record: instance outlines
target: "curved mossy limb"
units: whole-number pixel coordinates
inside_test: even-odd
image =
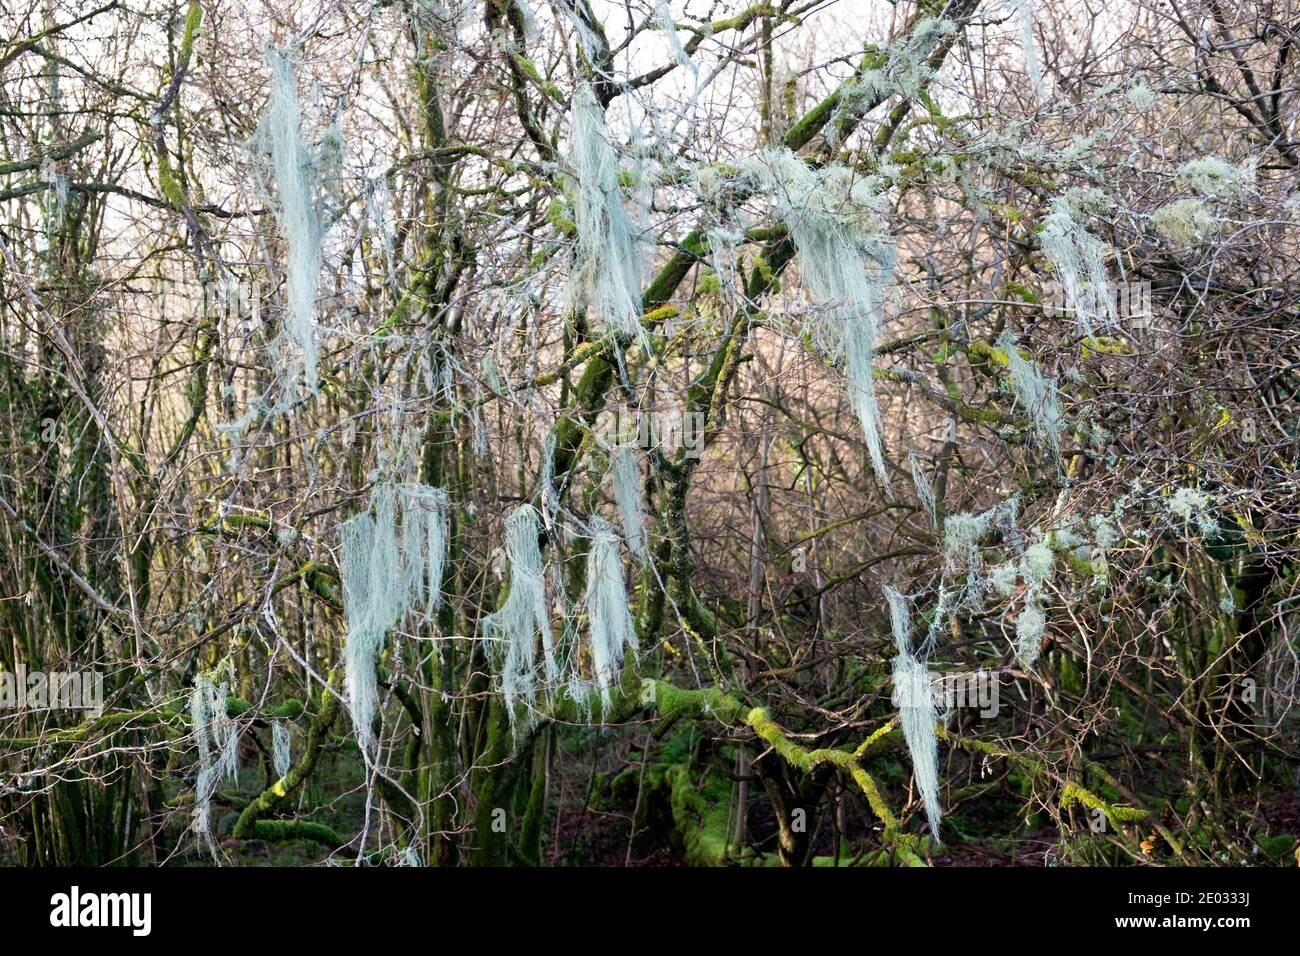
[[[258,716],[265,718],[284,720],[293,720],[305,714],[305,708],[301,701],[294,698],[289,698],[279,704],[263,709]],[[232,696],[226,698],[226,705],[227,715],[231,717],[242,716],[252,710],[252,704],[241,698]]]
[[[693,779],[687,764],[676,764],[667,769],[664,777],[670,788],[673,822],[683,842],[687,861],[692,866],[722,866],[731,861],[732,850],[729,840],[728,785],[707,769],[698,783]]]
[[[328,739],[329,731],[336,719],[339,707],[338,686],[341,679],[341,671],[336,669],[330,674],[328,687],[322,690],[320,708],[310,727],[303,757],[285,775],[263,791],[242,811],[232,833],[238,839],[258,838],[268,839],[257,835],[262,831],[273,832],[258,825],[269,823],[292,823],[305,821],[263,821],[258,818],[272,811],[291,793],[303,784],[310,776]],[[339,847],[343,842],[334,842],[333,847]]]
[[[1147,818],[1148,814],[1145,810],[1109,803],[1087,789],[1072,782],[1067,782],[1063,790],[1060,801],[1060,806],[1063,811],[1075,803],[1089,809],[1100,811],[1114,827],[1118,828],[1121,824],[1141,821]]]
[[[121,711],[104,714],[73,727],[52,729],[37,737],[13,737],[4,741],[4,750],[9,752],[42,747],[69,745],[101,739],[119,729],[135,729],[125,726],[134,722],[139,726],[162,725],[169,723],[170,715],[155,708],[135,711]]]
[[[712,717],[725,725],[735,723],[744,706],[736,697],[712,687],[695,690],[680,689],[664,681],[647,678],[641,681],[640,702],[643,707],[654,707],[667,721],[675,721],[682,717],[697,718]]]
[[[337,832],[327,825],[311,821],[301,820],[255,820],[245,838],[274,842],[285,842],[293,840],[306,840],[316,842],[336,850],[347,842]]]
[[[648,679],[642,682],[642,701],[645,706],[654,706],[667,720],[713,718],[725,725],[746,725],[790,765],[808,773],[823,765],[833,766],[847,773],[862,791],[872,811],[884,826],[884,838],[902,861],[912,865],[924,865],[916,836],[903,832],[899,819],[889,807],[873,777],[861,766],[861,760],[876,742],[884,738],[896,725],[892,719],[854,750],[823,748],[810,750],[792,741],[764,708],[752,708],[747,711],[736,697],[714,688],[691,690],[677,688],[663,681]]]

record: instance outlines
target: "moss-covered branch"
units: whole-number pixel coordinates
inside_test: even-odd
[[[344,844],[327,828],[301,821],[267,821],[258,819],[273,810],[309,778],[328,739],[328,733],[336,718],[339,706],[338,685],[341,679],[341,671],[334,669],[329,678],[329,685],[322,689],[320,708],[311,724],[303,756],[288,772],[260,794],[242,812],[235,825],[233,835],[240,839],[289,839],[330,837],[320,842],[331,842],[334,849]]]
[[[653,704],[664,718],[675,720],[685,717],[695,719],[712,718],[726,725],[745,725],[790,765],[809,773],[822,766],[832,766],[847,773],[863,793],[872,812],[883,823],[885,840],[896,850],[900,858],[911,865],[925,865],[918,852],[917,837],[901,830],[899,819],[889,807],[873,777],[862,767],[861,760],[894,726],[892,719],[855,749],[822,748],[808,749],[792,740],[763,707],[747,708],[734,696],[713,688],[694,690],[679,689],[661,680],[646,679],[642,683],[642,700],[648,705]],[[708,848],[699,847],[701,854]]]

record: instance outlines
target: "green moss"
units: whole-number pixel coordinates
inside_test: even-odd
[[[572,216],[572,209],[565,199],[557,197],[548,205],[546,213],[547,221],[566,237],[576,236],[577,228]]]
[[[1009,281],[1006,285],[1007,291],[1013,293],[1023,301],[1036,305],[1041,304],[1041,299],[1033,291],[1023,284]]]
[[[511,59],[515,66],[549,97],[559,103],[564,101],[563,92],[554,84],[545,79],[535,65],[528,59],[517,53],[511,53]]]
[[[963,421],[973,424],[977,423],[994,424],[1002,423],[1004,419],[1004,414],[996,410],[979,408],[961,403],[950,403],[952,409]]]
[[[833,765],[848,773],[865,796],[872,811],[884,826],[884,836],[902,861],[910,865],[926,865],[917,850],[916,836],[901,831],[899,820],[890,809],[874,779],[859,762],[872,745],[889,733],[895,726],[892,720],[875,732],[856,750],[823,748],[809,750],[792,741],[764,708],[756,707],[745,712],[744,723],[790,765],[807,772],[825,764]],[[696,718],[708,715],[726,724],[735,724],[744,708],[737,699],[714,688],[692,691],[675,688],[663,681],[644,679],[642,683],[641,701],[643,706],[655,706],[664,717],[670,720],[686,717]]]
[[[297,820],[257,820],[248,836],[253,839],[275,842],[281,842],[293,840],[308,840],[323,844],[331,849],[337,849],[347,842],[329,826],[311,821]]]
[[[292,720],[302,716],[305,711],[304,705],[297,698],[288,698],[282,703],[265,708],[257,716],[285,720]],[[247,701],[239,697],[229,696],[226,701],[227,716],[234,717],[242,716],[252,710],[252,705]],[[183,713],[182,709],[177,713]]]
[[[1008,365],[1008,357],[1005,351],[983,341],[975,340],[968,345],[968,352],[970,356],[981,359],[1004,368]]]
[[[202,18],[202,9],[200,3],[192,2],[187,12],[186,20],[179,53],[179,61],[183,66],[188,64],[201,26]]]
[[[157,151],[159,185],[163,194],[175,209],[179,211],[185,207],[186,201],[184,190],[178,175],[171,165],[170,158],[166,149],[162,148]],[[191,58],[202,20],[202,8],[198,2],[192,2],[188,10],[184,29],[178,54],[177,77],[178,82],[181,73],[187,69]]]
[[[160,154],[159,171],[158,175],[160,188],[166,198],[178,210],[185,205],[185,197],[183,189],[164,154]]]
[[[297,839],[298,835],[279,837],[262,835],[276,832],[287,833],[296,832],[291,825],[300,825],[306,828],[301,838],[314,839],[325,835],[333,840],[332,847],[344,845],[332,831],[326,832],[312,829],[313,825],[305,821],[267,821],[259,818],[276,809],[282,801],[309,779],[329,738],[329,732],[336,718],[339,708],[338,687],[342,679],[341,669],[335,668],[330,674],[328,688],[323,690],[320,708],[311,725],[302,757],[285,775],[275,781],[243,809],[232,831],[235,838],[280,839]]]
[[[686,690],[677,688],[666,682],[652,679],[643,679],[641,694],[641,706],[654,706],[665,719],[671,721],[684,717],[696,718],[710,716],[725,724],[733,723],[743,707],[736,698],[715,688],[706,688],[699,690]]]
[[[1114,337],[1104,336],[1091,336],[1084,339],[1080,346],[1081,358],[1087,359],[1097,355],[1130,355],[1135,354],[1134,348],[1122,340]]]
[[[746,721],[759,737],[769,744],[777,754],[793,766],[808,772],[819,762],[815,756],[827,753],[826,751],[809,751],[792,742],[771,718],[767,710],[763,708],[753,708],[748,714]]]
[[[730,798],[729,787],[720,776],[708,770],[699,781],[695,781],[686,765],[680,764],[669,768],[664,777],[670,788],[673,821],[682,839],[688,864],[695,866],[722,866],[730,860],[731,852],[728,830],[729,817],[728,802]]]
[[[1290,863],[1294,858],[1297,846],[1297,838],[1289,834],[1270,835],[1259,834],[1254,838],[1261,850],[1270,860],[1281,863]]]
[[[1090,581],[1097,576],[1097,570],[1091,560],[1086,560],[1078,556],[1072,552],[1065,552],[1065,557],[1072,570],[1078,575]]]
[[[755,282],[773,292],[780,292],[780,282],[764,256],[757,256],[754,261]]]
[[[1147,811],[1108,803],[1091,791],[1073,782],[1067,782],[1061,796],[1060,805],[1062,812],[1077,803],[1089,809],[1101,811],[1111,823],[1117,827],[1121,824],[1143,820],[1148,816]]]

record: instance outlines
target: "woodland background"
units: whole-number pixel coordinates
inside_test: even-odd
[[[100,670],[104,711],[0,710],[0,862],[16,865],[339,863],[457,865],[1294,864],[1297,820],[1297,216],[1300,10],[1288,2],[1190,0],[633,2],[109,3],[4,2],[0,14],[0,670]],[[390,479],[444,489],[449,540],[440,607],[380,634],[373,747],[359,747],[344,680],[349,621],[339,529]],[[644,504],[648,559],[616,544],[637,641],[600,702],[586,582],[594,514],[621,528],[610,472],[621,422],[699,424],[686,448],[635,449],[635,488]],[[877,399],[884,470],[873,467],[844,353],[820,333],[841,320],[799,224],[893,248],[868,375]],[[505,518],[526,502],[539,514],[550,627],[572,649],[566,685],[535,661],[505,700],[503,653],[482,621],[509,598]],[[997,673],[997,715],[962,706],[936,713],[939,839],[926,815],[914,740],[893,698],[900,657],[885,588],[905,595],[931,674]],[[612,160],[634,247],[595,242],[617,214],[585,204],[582,151]],[[776,155],[819,183],[813,219],[754,169]],[[613,266],[636,278],[639,312],[621,326],[591,291]],[[1110,310],[1086,299],[1090,261],[1150,308]],[[575,129],[584,96],[593,101],[609,155]],[[299,118],[275,127],[276,69]],[[971,519],[1015,497],[1015,516],[972,531]]]

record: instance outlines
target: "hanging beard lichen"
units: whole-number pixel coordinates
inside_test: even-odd
[[[344,649],[345,687],[349,711],[362,752],[369,750],[373,737],[372,726],[378,699],[376,667],[386,633],[397,622],[398,604],[393,582],[398,574],[399,553],[395,530],[395,510],[391,486],[380,486],[372,495],[373,516],[365,511],[340,525],[344,603],[348,626]]]
[[[196,776],[193,830],[212,847],[211,824],[211,801],[220,778],[234,779],[238,770],[238,731],[227,710],[228,680],[214,681],[208,674],[196,675],[189,702],[193,736],[198,747],[199,756]]]
[[[833,114],[831,127],[827,134],[829,140],[838,145],[841,121],[850,117],[860,117],[886,99],[895,96],[914,101],[921,99],[934,76],[934,71],[929,61],[935,46],[944,37],[952,36],[957,28],[955,21],[944,17],[936,18],[927,17],[917,21],[904,35],[880,49],[876,62],[880,65],[863,71],[846,82]]]
[[[548,678],[558,678],[559,667],[556,660],[547,604],[543,561],[539,545],[540,526],[538,512],[530,504],[522,504],[506,519],[505,538],[505,556],[509,566],[508,591],[505,602],[500,609],[482,619],[483,635],[491,642],[489,652],[495,661],[501,689],[511,721],[518,721],[517,706],[521,701],[531,705],[536,698],[535,638],[541,635]],[[529,723],[534,719],[529,706],[523,719]]]
[[[636,652],[638,645],[634,622],[628,606],[618,548],[618,537],[613,528],[602,518],[595,516],[590,521],[591,538],[586,567],[586,602],[589,626],[589,641],[593,679],[600,692],[603,706],[608,709],[610,702],[610,686],[616,682],[623,663],[625,649]]]
[[[1042,640],[1046,629],[1046,619],[1042,604],[1044,588],[1052,573],[1054,557],[1051,547],[1042,538],[1024,550],[1020,564],[1021,573],[1026,585],[1025,602],[1017,621],[1017,658],[1026,671],[1032,669],[1041,651]]]
[[[1176,171],[1179,179],[1187,184],[1201,196],[1209,198],[1238,196],[1253,180],[1256,174],[1256,166],[1253,160],[1239,166],[1231,164],[1216,156],[1209,156],[1182,163]]]
[[[641,256],[639,244],[620,193],[618,155],[611,144],[604,111],[589,84],[582,84],[574,94],[570,119],[570,162],[577,189],[573,201],[577,239],[570,295],[575,308],[584,308],[594,322],[628,338],[646,344],[641,323]]]
[[[1011,387],[1020,405],[1033,422],[1034,429],[1056,458],[1060,459],[1060,434],[1065,424],[1059,405],[1056,381],[1040,374],[1034,364],[1022,357],[1009,330],[1004,330],[997,343],[1006,355]]]
[[[698,68],[681,42],[677,32],[667,0],[655,0],[654,13],[657,25],[666,39],[675,62],[680,66],[692,73],[697,91],[699,80]]]
[[[888,487],[874,382],[873,361],[877,334],[884,315],[885,296],[895,269],[896,249],[879,218],[880,199],[871,181],[837,164],[813,170],[787,148],[767,149],[751,169],[757,182],[769,196],[787,226],[798,252],[801,281],[821,309],[815,329],[823,349],[843,357],[850,403],[862,427],[873,469],[883,484]]]
[[[277,779],[282,779],[288,774],[291,764],[291,743],[289,725],[285,720],[273,720],[271,724],[272,734],[272,761],[273,769]]]
[[[909,453],[909,464],[914,487],[920,502],[927,515],[932,528],[937,528],[937,505],[934,488],[915,453]]]
[[[440,604],[440,584],[446,560],[447,499],[444,491],[415,484],[378,483],[372,492],[368,509],[338,526],[342,545],[343,596],[348,628],[344,649],[345,685],[349,711],[360,747],[368,751],[373,743],[373,725],[378,703],[377,667],[387,632],[398,624],[411,608],[417,607],[427,619]]]
[[[910,616],[906,597],[887,585],[884,591],[890,610],[891,623],[897,654],[893,659],[894,699],[913,766],[913,774],[924,805],[931,830],[937,841],[940,833],[941,811],[939,797],[938,764],[937,717],[929,671],[925,661],[913,651]]]
[[[271,72],[271,91],[267,109],[260,122],[254,141],[269,155],[276,196],[275,214],[287,247],[285,270],[286,304],[282,329],[273,346],[278,392],[276,407],[284,410],[301,397],[299,389],[305,387],[307,394],[315,394],[318,387],[318,326],[316,318],[316,298],[324,227],[321,214],[322,172],[335,167],[341,158],[342,142],[337,127],[328,129],[314,150],[305,143],[293,61],[289,52],[267,45],[264,55]]]
[[[1044,85],[1042,69],[1038,54],[1034,31],[1034,23],[1033,0],[1012,0],[1018,22],[1026,73],[1036,97],[1040,100],[1044,98]]]
[[[625,539],[631,553],[640,558],[646,557],[645,516],[640,487],[640,474],[636,454],[632,448],[622,444],[611,454],[611,471],[613,490]]]
[[[1008,534],[1014,531],[1020,508],[1020,500],[1016,494],[987,510],[977,514],[965,512],[948,515],[943,524],[943,552],[945,559],[945,570],[950,573],[962,567],[973,574],[977,574],[982,566],[979,549],[980,543],[995,528],[1000,528]]]
[[[1156,232],[1175,246],[1185,248],[1198,246],[1214,235],[1220,224],[1205,202],[1196,197],[1185,197],[1162,206],[1151,213],[1149,221]]]
[[[1117,321],[1116,305],[1110,294],[1105,260],[1111,253],[1110,246],[1090,234],[1076,218],[1076,211],[1092,202],[1091,197],[1073,190],[1052,200],[1051,209],[1038,235],[1042,251],[1055,270],[1068,308],[1073,311],[1080,331],[1093,336],[1098,325],[1114,325]]]
[[[510,719],[516,730],[533,725],[539,686],[535,648],[540,638],[545,691],[549,694],[560,688],[566,689],[581,714],[590,719],[597,700],[607,710],[627,651],[637,651],[637,637],[624,586],[618,534],[610,522],[594,515],[587,525],[590,538],[586,558],[585,604],[588,640],[582,647],[576,622],[579,608],[569,606],[560,563],[546,565],[539,546],[540,516],[530,504],[519,506],[506,520],[504,551],[509,574],[505,600],[498,610],[483,619],[482,628]],[[548,581],[565,621],[559,645],[553,638],[547,599]]]
[[[903,635],[909,642],[912,632],[912,625],[908,598],[891,586],[886,585],[883,590],[890,613],[891,630],[897,642],[899,635]]]
[[[424,618],[431,621],[442,603],[441,587],[445,569],[449,531],[449,514],[448,497],[445,490],[416,484],[404,484],[397,488],[403,512],[401,533],[402,537],[403,574],[401,586],[409,606],[423,605]]]

